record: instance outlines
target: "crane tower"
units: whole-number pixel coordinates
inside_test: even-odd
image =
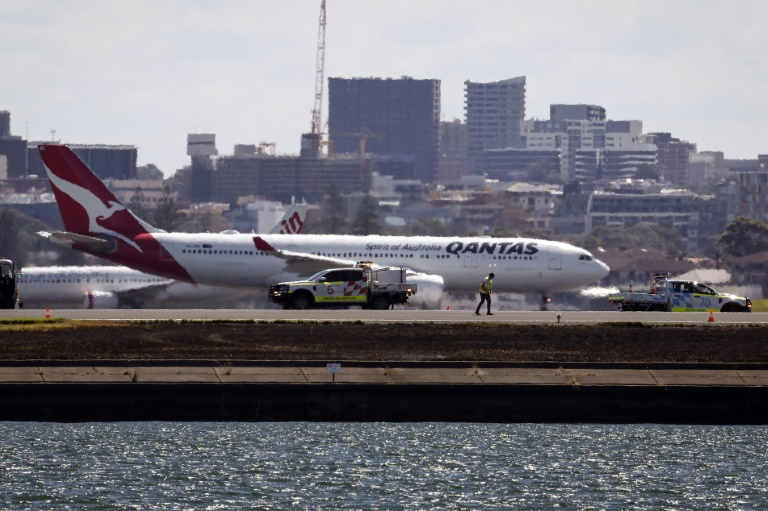
[[[318,38],[316,58],[316,70],[314,106],[312,113],[311,132],[302,134],[301,149],[301,157],[319,157],[323,134],[322,113],[324,70],[325,38],[326,18],[326,0],[322,0],[321,5],[319,21]]]
[[[317,46],[316,63],[315,97],[314,108],[312,112],[312,133],[317,133],[322,134],[323,129],[322,122],[322,110],[324,71],[325,38],[326,22],[326,0],[322,0],[319,21],[318,42]]]

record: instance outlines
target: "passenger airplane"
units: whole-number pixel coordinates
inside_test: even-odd
[[[102,309],[124,307],[141,307],[148,303],[158,306],[181,302],[186,304],[213,299],[228,299],[244,297],[245,290],[192,284],[141,272],[124,266],[52,266],[24,268],[19,277],[19,304],[34,307],[47,307],[51,305]],[[271,234],[300,234],[311,205],[294,203],[272,230]],[[43,236],[58,242],[57,238],[43,231]],[[231,235],[233,231],[225,231]]]
[[[314,235],[286,236],[267,234],[168,233],[154,228],[138,218],[119,202],[87,166],[65,145],[46,144],[38,146],[67,231],[50,235],[84,252],[155,275],[192,283],[234,287],[264,287],[274,282],[298,279],[325,268],[346,266],[361,260],[369,260],[378,265],[407,267],[416,272],[410,279],[421,288],[438,286],[452,292],[475,292],[484,276],[491,271],[495,273],[494,288],[496,292],[541,293],[546,304],[550,292],[579,289],[599,280],[608,274],[609,268],[583,249],[561,242],[524,238]]]

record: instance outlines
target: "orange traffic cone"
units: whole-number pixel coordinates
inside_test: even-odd
[[[632,293],[632,281],[630,281],[629,288],[629,293]]]
[[[656,292],[656,281],[654,280],[652,280],[650,290],[650,294],[655,294]]]
[[[51,318],[50,311],[50,310],[47,306],[46,311],[45,319],[46,317],[46,319],[50,319]]]
[[[708,322],[714,322],[713,312],[710,308],[709,313],[709,317]]]

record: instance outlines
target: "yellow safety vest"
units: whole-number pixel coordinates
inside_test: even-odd
[[[490,294],[492,291],[492,280],[491,280],[486,277],[479,287],[479,292],[482,294]]]

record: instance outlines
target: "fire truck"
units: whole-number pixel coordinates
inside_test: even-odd
[[[370,262],[360,262],[349,268],[338,268],[323,270],[303,281],[277,283],[269,287],[268,299],[286,309],[307,309],[315,307],[327,307],[358,306],[369,309],[386,310],[398,304],[406,304],[410,296],[416,293],[417,285],[406,283],[406,268],[374,268]]]

